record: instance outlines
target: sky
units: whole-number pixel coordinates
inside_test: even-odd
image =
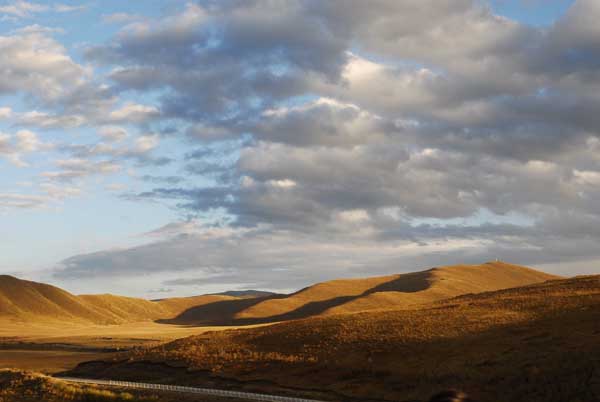
[[[290,291],[322,280],[399,273],[458,263],[479,263],[497,258],[565,275],[599,273],[600,247],[600,3],[594,0],[372,0],[264,0],[31,2],[0,1],[0,272],[57,285],[76,293],[113,293],[154,298],[243,289]]]

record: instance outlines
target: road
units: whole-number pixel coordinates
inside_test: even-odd
[[[87,379],[67,377],[55,377],[56,379],[67,382],[114,387],[150,390],[156,390],[170,392],[177,392],[185,394],[203,395],[243,399],[249,401],[291,402],[324,402],[322,401],[312,400],[300,398],[286,397],[272,395],[213,389],[170,385],[145,383],[122,381],[109,380]]]

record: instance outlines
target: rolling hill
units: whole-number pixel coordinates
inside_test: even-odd
[[[442,389],[457,388],[465,391],[481,402],[510,401],[600,401],[600,275],[551,281],[522,287],[462,296],[426,304],[412,309],[377,311],[309,318],[256,328],[210,333],[178,340],[161,346],[133,351],[112,361],[83,363],[74,371],[74,375],[141,380],[167,377],[174,383],[198,385],[221,379],[261,389],[293,389],[298,396],[303,388],[309,394],[319,390],[334,400],[419,401]]]
[[[182,298],[175,298],[156,301],[107,294],[99,295],[85,295],[77,296],[56,287],[50,285],[17,279],[11,276],[0,275],[0,319],[8,319],[14,321],[41,323],[46,321],[83,324],[88,323],[107,325],[143,321],[151,321],[173,317],[194,306],[237,299],[230,296],[211,295]]]
[[[26,321],[39,318],[56,319],[67,321],[75,321],[102,322],[106,319],[101,313],[80,298],[54,286],[18,279],[11,276],[3,275],[0,278],[0,316],[17,320]]]
[[[245,324],[281,321],[319,315],[326,315],[383,309],[410,307],[417,304],[430,302],[469,293],[476,293],[527,285],[560,278],[525,267],[499,262],[490,262],[482,265],[463,265],[435,268],[420,272],[368,278],[335,280],[316,284],[289,295],[279,295],[243,301],[237,300],[195,307],[184,312],[169,322],[181,324]]]
[[[316,284],[289,295],[252,291],[163,299],[154,301],[107,294],[76,296],[54,286],[22,280],[9,276],[0,276],[0,319],[9,319],[21,321],[45,321],[108,324],[118,324],[142,321],[157,321],[162,323],[188,325],[240,325],[266,323],[317,316],[383,309],[411,308],[416,305],[465,294],[502,289],[547,281],[558,277],[527,268],[500,262],[478,265],[465,265],[435,268],[421,272],[369,278],[335,280]]]

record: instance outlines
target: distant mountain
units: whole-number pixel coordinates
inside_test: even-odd
[[[215,293],[212,295],[216,295],[229,296],[239,298],[256,298],[272,296],[276,295],[276,293],[272,292],[256,290],[242,290],[238,291],[227,291],[219,293]]]
[[[289,295],[274,295],[259,299],[225,301],[209,305],[193,307],[169,322],[181,324],[249,324],[280,321],[320,315],[326,315],[385,309],[405,308],[417,304],[430,302],[469,293],[477,293],[527,285],[560,278],[559,277],[524,267],[500,262],[491,262],[481,265],[461,265],[435,268],[421,272],[357,279],[341,279],[316,284]]]

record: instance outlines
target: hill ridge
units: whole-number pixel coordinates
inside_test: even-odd
[[[560,277],[525,267],[498,261],[476,265],[457,265],[431,268],[423,271],[363,278],[337,279],[318,283],[288,295],[258,298],[246,303],[235,302],[195,307],[184,312],[174,319],[166,322],[181,324],[252,324],[302,318],[318,315],[326,315],[394,308],[407,308],[411,306],[465,294],[522,286],[560,278]],[[230,316],[214,321],[214,311],[218,306]]]
[[[164,323],[186,325],[239,325],[265,323],[317,316],[386,309],[400,309],[470,293],[476,293],[526,285],[542,282],[559,277],[524,267],[497,261],[476,265],[459,265],[431,268],[423,271],[361,278],[337,279],[313,284],[290,294],[259,294],[255,297],[239,297],[223,294],[212,294],[188,297],[169,298],[154,301],[110,294],[82,295],[77,296],[55,286],[16,278],[9,275],[0,275],[0,318],[10,318],[23,321],[42,320],[102,324],[118,324],[141,321],[156,321]]]

